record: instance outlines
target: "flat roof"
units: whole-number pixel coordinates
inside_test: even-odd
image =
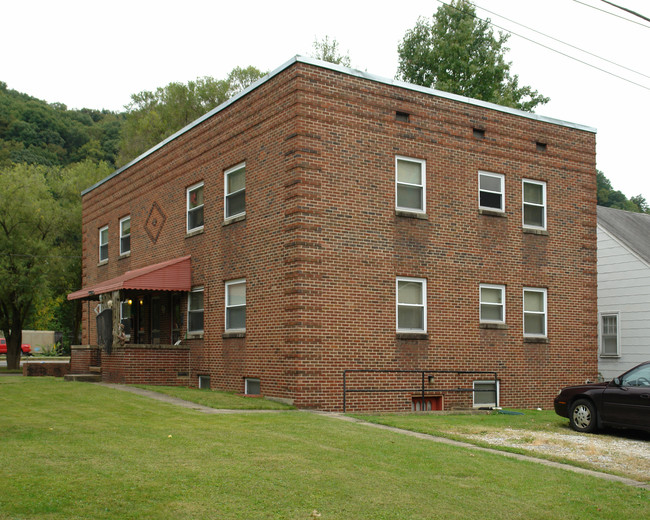
[[[108,176],[82,192],[82,196],[90,192],[153,153],[175,139],[227,107],[296,63],[304,63],[372,81],[426,94],[456,101],[539,121],[589,132],[596,133],[595,128],[548,117],[517,109],[454,94],[393,79],[386,78],[358,70],[312,58],[298,55],[292,58],[239,93],[176,132]]]

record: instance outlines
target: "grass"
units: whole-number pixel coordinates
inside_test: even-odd
[[[470,443],[479,446],[505,451],[529,455],[598,471],[604,471],[600,467],[568,458],[556,456],[525,448],[535,440],[529,432],[546,432],[570,435],[578,435],[569,428],[568,419],[558,416],[554,411],[520,410],[521,415],[510,415],[493,412],[474,414],[399,414],[362,415],[358,414],[354,416],[366,421]],[[522,431],[522,436],[517,439],[522,446],[512,447],[492,444],[472,436],[496,433],[505,429]],[[645,434],[638,432],[617,431],[616,435],[632,438],[648,438]],[[629,478],[629,474],[612,472]],[[607,435],[605,430],[598,435]]]
[[[621,519],[645,517],[650,492],[536,464],[439,444],[309,413],[245,414],[210,415],[96,385],[68,383],[52,378],[10,378],[0,378],[0,431],[2,435],[0,474],[4,492],[0,493],[0,519],[9,519],[300,519],[398,519]]]
[[[22,368],[16,369],[10,369],[5,366],[4,367],[0,367],[0,374],[22,374]]]
[[[141,388],[161,393],[213,408],[223,409],[248,410],[286,410],[295,408],[286,404],[255,397],[244,397],[235,393],[205,390],[199,390],[194,388],[140,385],[135,385]]]

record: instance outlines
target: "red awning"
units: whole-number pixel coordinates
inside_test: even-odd
[[[164,291],[191,291],[191,256],[182,257],[130,271],[122,275],[106,281],[87,287],[67,295],[68,300],[92,298],[97,295],[123,289],[155,290]]]

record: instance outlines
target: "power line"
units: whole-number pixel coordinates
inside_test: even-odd
[[[644,85],[623,77],[592,64],[553,48],[527,37],[496,24],[490,20],[485,20],[476,15],[473,15],[474,18],[483,22],[533,43],[551,51],[590,67],[612,76],[616,78],[650,91],[650,87]],[[451,7],[458,10],[455,6],[445,3],[441,0],[436,0],[440,3],[448,7]]]
[[[640,26],[645,28],[650,29],[650,26],[644,24],[635,20],[630,19],[612,12],[586,3],[579,0],[572,0],[575,2],[590,8],[607,14],[626,21]]]
[[[482,10],[506,20],[543,36],[557,42],[572,48],[596,58],[631,72],[650,79],[650,76],[627,67],[583,49],[568,43],[530,27],[522,24],[483,7],[477,6]]]
[[[650,22],[650,18],[647,17],[628,8],[614,4],[614,3],[607,0],[600,0],[603,2],[607,4],[627,12],[642,19]]]

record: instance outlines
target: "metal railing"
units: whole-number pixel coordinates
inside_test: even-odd
[[[498,399],[498,379],[497,372],[489,371],[470,371],[448,370],[393,370],[371,369],[350,369],[343,372],[343,413],[346,413],[347,407],[347,394],[352,393],[405,393],[403,392],[419,393],[423,403],[427,394],[449,392],[460,393],[495,392],[495,401]],[[347,388],[347,375],[354,373],[381,374],[421,374],[421,386],[418,388],[392,388],[388,389],[376,388]],[[477,375],[492,375],[494,382],[494,389],[456,388],[426,388],[426,382],[432,383],[433,378],[433,374]],[[498,406],[498,402],[494,403]]]

